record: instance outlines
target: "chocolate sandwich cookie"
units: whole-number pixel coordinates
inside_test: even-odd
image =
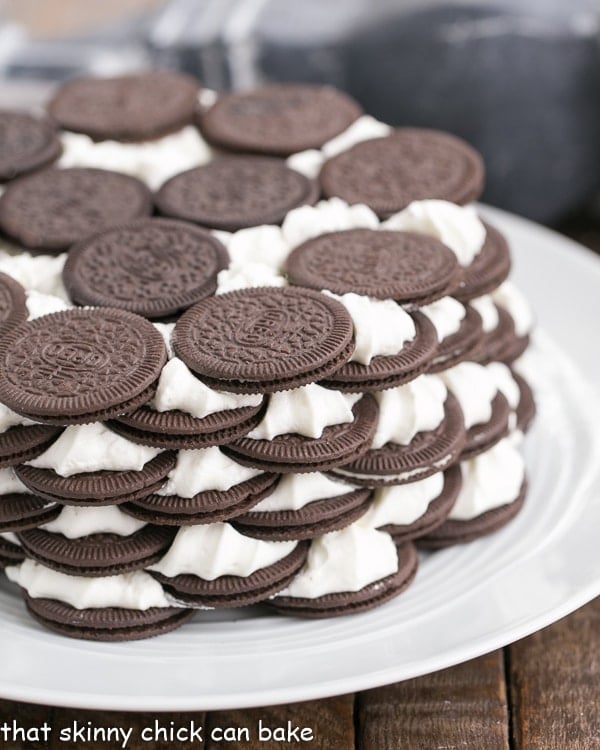
[[[25,557],[22,548],[18,545],[11,542],[4,538],[0,538],[0,568],[3,568],[7,566],[16,564],[23,561]]]
[[[357,362],[347,362],[329,378],[322,380],[319,384],[344,392],[363,392],[376,391],[400,385],[409,382],[428,370],[438,351],[438,342],[435,328],[426,316],[415,311],[411,315],[415,325],[416,333],[414,338],[404,344],[400,352],[396,355],[374,356],[368,366]]]
[[[16,280],[4,273],[0,273],[0,341],[8,331],[26,320],[28,316],[28,311],[26,303],[26,296],[25,289]]]
[[[285,165],[281,159],[255,156],[220,157],[208,164],[180,173],[166,182],[155,196],[155,204],[161,214],[190,221],[207,227],[234,232],[243,228],[266,224],[280,224],[289,210],[305,204],[313,204],[319,196],[318,184]]]
[[[61,85],[47,106],[51,115],[64,129],[86,134],[95,140],[138,141],[153,139],[177,130],[192,121],[198,105],[199,82],[192,77],[179,72],[163,70],[109,78],[84,77],[69,81]]]
[[[275,596],[267,602],[280,614],[309,618],[321,618],[353,614],[369,610],[394,598],[407,588],[415,577],[418,566],[418,557],[415,546],[410,541],[398,545],[398,570],[389,576],[369,584],[354,592],[332,593],[313,598],[284,596]]]
[[[516,411],[517,421],[517,428],[523,432],[527,431],[531,425],[536,413],[536,405],[533,391],[527,380],[518,373],[511,369],[511,373],[519,388],[519,392],[520,396]]]
[[[61,476],[51,469],[44,469],[27,465],[22,465],[15,468],[16,475],[31,491],[42,497],[68,505],[112,505],[134,500],[152,493],[159,489],[167,475],[175,466],[177,455],[173,452],[163,452],[146,463],[140,471],[133,470],[84,472],[65,477]]]
[[[264,473],[232,486],[227,490],[208,490],[200,492],[190,498],[174,495],[161,495],[154,493],[122,506],[122,510],[134,517],[153,524],[172,526],[183,526],[221,522],[245,513],[271,492],[278,480],[278,475],[271,473]]]
[[[517,515],[524,505],[527,486],[525,479],[521,486],[518,496],[511,502],[485,512],[477,517],[467,520],[448,519],[435,529],[418,540],[418,546],[427,549],[438,549],[457,544],[466,543],[493,532],[503,527]]]
[[[525,352],[529,346],[531,342],[529,334],[519,336],[514,329],[514,320],[513,322],[513,335],[507,337],[503,345],[497,353],[497,359],[509,366]]]
[[[233,526],[243,534],[268,541],[282,541],[308,539],[346,527],[362,516],[370,506],[372,494],[370,488],[354,489],[349,488],[349,492],[339,496],[313,501],[296,510],[262,511],[246,513],[234,519]]]
[[[467,304],[465,305],[466,313],[457,331],[447,336],[439,343],[437,352],[429,366],[429,372],[434,373],[440,372],[466,360],[477,360],[479,352],[484,340],[484,335],[481,316],[475,309]]]
[[[116,642],[141,639],[160,635],[171,631],[183,624],[193,616],[193,610],[177,607],[155,607],[144,610],[137,610],[113,607],[77,609],[65,603],[50,599],[31,597],[24,592],[24,600],[29,613],[41,624],[58,634],[86,640]]]
[[[470,264],[464,270],[464,276],[459,288],[452,294],[459,300],[465,302],[491,292],[503,282],[509,274],[511,266],[511,258],[507,241],[499,231],[487,223],[483,222],[486,229],[486,237],[482,248]]]
[[[156,571],[149,571],[162,585],[166,593],[179,603],[191,607],[209,607],[213,608],[245,606],[263,601],[284,588],[303,565],[306,560],[309,544],[301,540],[288,555],[267,567],[261,568],[248,576],[222,575],[210,581],[191,574],[182,574],[170,577]]]
[[[41,455],[63,431],[60,427],[38,424],[40,425],[16,425],[0,433],[0,469],[16,465]]]
[[[431,532],[445,521],[454,504],[462,486],[462,478],[459,464],[444,472],[444,482],[442,492],[430,502],[425,513],[413,523],[404,525],[394,524],[387,524],[377,529],[389,533],[397,544],[417,539]],[[410,484],[404,486],[410,488]]]
[[[13,180],[0,198],[0,228],[10,237],[24,246],[33,250],[48,252],[61,252],[67,250],[72,244],[106,228],[124,223],[151,213],[152,205],[150,190],[139,180],[130,176],[106,170],[89,168],[57,169],[51,168]]]
[[[376,402],[372,395],[366,394],[351,408],[354,418],[352,422],[332,425],[324,428],[320,438],[310,438],[297,434],[285,434],[279,435],[270,440],[245,437],[239,438],[223,448],[223,452],[242,464],[270,471],[303,473],[328,470],[353,461],[360,461],[360,457],[368,450],[376,429],[378,411]]]
[[[203,136],[214,145],[230,151],[286,156],[308,149],[317,149],[350,126],[362,113],[361,106],[346,94],[330,86],[287,83],[264,86],[250,91],[221,94],[211,108],[199,117],[198,123]]]
[[[6,335],[0,345],[0,400],[17,413],[43,423],[64,425],[91,422],[114,417],[132,410],[151,399],[167,356],[164,341],[158,330],[147,320],[126,311],[109,308],[72,309],[43,316],[18,326]]]
[[[218,272],[228,265],[229,257],[223,245],[207,231],[180,221],[146,218],[96,234],[71,248],[63,270],[63,281],[71,299],[77,304],[107,306],[124,309],[151,319],[158,319],[178,313],[215,292]]]
[[[429,476],[439,471],[445,470],[456,463],[464,447],[466,436],[463,415],[457,399],[449,391],[444,406],[445,415],[439,426],[432,430],[419,432],[408,445],[388,442],[382,448],[370,449],[357,458],[331,470],[332,475],[345,478],[352,483],[371,487],[412,482]]]
[[[483,190],[484,168],[480,155],[464,141],[452,135],[435,130],[411,128],[399,128],[388,136],[364,141],[325,162],[320,173],[321,188],[327,197],[338,196],[350,204],[362,203],[368,205],[382,219],[401,210],[414,200],[439,199],[465,204],[477,199]]]
[[[173,540],[174,531],[165,527],[147,525],[127,537],[112,533],[99,533],[73,539],[38,528],[21,531],[18,536],[27,556],[50,568],[66,574],[87,577],[97,577],[115,575],[141,569],[159,560]]]
[[[56,128],[47,120],[34,117],[24,112],[0,110],[0,183],[9,181],[20,175],[43,167],[54,161],[61,154],[61,145],[57,135]]]
[[[146,405],[116,419],[108,421],[108,426],[116,433],[138,444],[167,449],[185,449],[202,448],[226,444],[245,435],[258,425],[263,416],[265,404],[264,400],[259,405],[221,411],[210,414],[203,418],[196,418],[191,415],[178,410],[159,412]]]
[[[201,301],[182,315],[173,330],[172,343],[177,356],[209,386],[219,390],[241,393],[272,392],[294,388],[330,376],[346,362],[354,349],[352,318],[341,304],[327,296],[307,289],[263,287],[235,291]]]
[[[41,497],[23,492],[12,492],[0,496],[0,532],[17,531],[31,529],[55,519],[59,514],[61,509],[60,505]]]
[[[488,450],[509,433],[510,406],[502,392],[498,391],[491,404],[492,412],[489,420],[482,424],[475,424],[467,429],[465,445],[460,457],[461,460],[468,460]]]
[[[291,252],[286,261],[286,272],[292,284],[320,290],[325,289],[339,295],[351,292],[379,299],[391,299],[406,306],[423,305],[450,294],[460,285],[462,271],[453,252],[439,241],[426,235],[406,232],[365,229],[352,229],[323,234],[300,245]]]
[[[514,321],[508,312],[501,306],[495,305],[498,315],[498,323],[495,328],[488,332],[484,332],[481,344],[473,354],[473,359],[479,363],[483,364],[487,364],[494,361],[500,361],[502,353],[508,350],[513,344],[516,336],[515,333]]]

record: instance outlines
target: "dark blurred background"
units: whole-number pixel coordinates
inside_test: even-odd
[[[392,124],[423,125],[445,129],[465,137],[483,153],[488,171],[485,201],[545,223],[592,232],[598,213],[600,181],[600,0],[463,0],[455,3],[436,0],[104,0],[95,3],[76,0],[0,0],[0,93],[2,106],[38,100],[55,82],[82,73],[112,74],[153,66],[177,67],[195,74],[210,88],[245,88],[269,80],[328,81],[348,91],[360,101],[367,112]]]

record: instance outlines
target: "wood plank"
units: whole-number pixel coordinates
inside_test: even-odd
[[[600,597],[569,617],[509,647],[509,688],[513,719],[514,746],[519,750],[538,748],[549,750],[591,750],[600,746]]]
[[[475,748],[479,750],[508,750],[508,711],[502,651],[497,651],[449,669],[393,685],[364,692],[358,694],[357,733],[359,750],[395,750],[405,748],[429,750],[433,748]]]
[[[252,709],[212,712],[208,714],[206,725],[206,750],[212,750],[226,746],[243,748],[247,750],[278,750],[283,747],[289,750],[308,747],[312,750],[354,750],[355,745],[353,716],[354,696],[348,695],[322,700]],[[308,728],[312,733],[312,740],[284,742],[281,738],[269,741],[261,741],[258,731],[260,722],[271,730],[276,727],[287,728],[289,721],[292,727]],[[211,740],[211,735],[218,729],[228,728],[248,729],[247,735],[239,737],[239,744],[223,742],[218,742],[218,736]]]

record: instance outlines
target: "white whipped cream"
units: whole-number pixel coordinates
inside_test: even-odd
[[[0,433],[3,433],[12,427],[20,425],[23,426],[30,426],[36,424],[35,422],[14,412],[5,405],[0,402]]]
[[[426,315],[433,324],[435,328],[439,342],[443,341],[449,336],[457,332],[460,328],[462,322],[466,315],[466,308],[457,300],[451,297],[447,296],[420,308],[420,311]]]
[[[67,255],[63,253],[56,256],[42,255],[33,256],[25,251],[17,255],[11,255],[0,252],[0,271],[16,279],[27,291],[34,290],[41,293],[56,296],[70,303],[69,298],[62,281],[62,271]]]
[[[318,500],[334,498],[354,491],[356,487],[344,482],[333,479],[325,474],[318,472],[298,474],[291,473],[283,475],[272,493],[251,509],[249,513],[256,512],[291,511],[299,510],[310,503]]]
[[[320,438],[324,429],[328,426],[352,422],[354,418],[352,408],[363,394],[346,394],[311,383],[311,384],[287,391],[276,392],[270,396],[266,412],[262,420],[247,436],[248,438],[271,440],[278,435],[296,433],[309,438]]]
[[[482,320],[482,328],[485,333],[489,333],[497,328],[499,320],[498,310],[490,294],[470,300],[469,305],[477,311]]]
[[[62,132],[61,137],[63,152],[58,162],[58,166],[63,168],[82,167],[92,167],[106,169],[124,173],[138,178],[145,182],[153,189],[157,189],[169,178],[181,172],[206,163],[212,158],[212,151],[194,126],[189,125],[176,132],[151,141],[132,143],[125,143],[109,140],[97,142],[85,135],[71,132]]]
[[[468,266],[480,251],[485,241],[486,231],[473,206],[460,206],[448,201],[432,199],[411,202],[406,208],[392,216],[382,224],[382,228],[426,234],[439,240],[453,251],[462,266]]]
[[[173,577],[182,574],[191,574],[206,580],[214,580],[224,575],[232,575],[246,577],[258,570],[272,565],[290,554],[296,546],[298,542],[269,542],[255,539],[242,535],[226,522],[184,527],[179,530],[171,547],[162,559],[148,568],[169,577]]]
[[[309,149],[290,155],[286,160],[286,165],[290,168],[302,174],[310,179],[314,179],[318,177],[319,173],[324,162],[324,155],[319,149]]]
[[[473,425],[487,423],[492,415],[492,402],[498,391],[496,380],[487,368],[474,362],[463,362],[440,373],[439,377],[443,380],[448,388],[458,400],[463,413],[465,426],[468,430]]]
[[[223,294],[241,289],[270,286],[277,287],[287,286],[288,283],[286,278],[277,272],[270,266],[263,263],[235,263],[228,268],[220,271],[217,276],[217,284],[216,295]]]
[[[325,291],[324,293],[340,302],[347,310],[353,320],[355,343],[355,349],[349,361],[353,361],[365,365],[369,365],[374,356],[387,356],[399,353],[406,342],[413,340],[416,334],[416,329],[413,319],[402,307],[392,300],[380,300],[353,293],[347,293],[341,296]]]
[[[105,533],[116,534],[120,536],[130,536],[144,527],[146,523],[130,516],[121,511],[117,506],[64,506],[57,518],[39,527],[51,533],[60,534],[69,539],[78,539],[89,535]]]
[[[508,312],[513,319],[517,336],[521,337],[529,334],[533,327],[534,320],[532,311],[526,298],[513,282],[507,280],[491,293],[494,301]]]
[[[0,537],[10,543],[20,547],[21,545],[20,541],[15,533],[11,532],[0,532]]]
[[[372,445],[372,449],[379,449],[389,442],[407,446],[417,433],[437,428],[444,418],[444,404],[447,394],[446,387],[440,378],[434,375],[421,375],[414,380],[406,384],[379,392],[374,394],[379,406],[378,422]]]
[[[190,498],[203,491],[212,490],[225,491],[236,485],[248,480],[263,473],[261,470],[241,465],[229,458],[217,447],[211,447],[203,449],[187,449],[178,451],[176,465],[168,475],[166,484],[156,493],[162,495],[176,495],[186,498]]]
[[[284,237],[280,227],[273,225],[260,225],[253,227],[245,228],[231,234],[222,243],[226,245],[231,261],[231,265],[261,264],[268,266],[275,271],[283,271],[290,248]]]
[[[69,426],[49,448],[38,457],[27,462],[27,465],[45,469],[51,469],[61,476],[66,477],[85,472],[92,472],[104,470],[116,471],[131,470],[140,471],[146,463],[161,453],[160,449],[135,444],[111,431],[100,422]]]
[[[461,463],[463,484],[456,502],[448,518],[456,520],[468,520],[476,517],[491,509],[510,503],[517,498],[525,474],[524,459],[506,437],[489,450],[470,460]]]
[[[14,493],[21,494],[33,494],[21,481],[16,475],[15,470],[11,467],[0,469],[0,496]]]
[[[32,320],[45,315],[69,309],[73,306],[65,302],[62,298],[52,295],[45,294],[34,290],[31,290],[26,293],[26,304],[28,312],[28,320]]]
[[[21,565],[7,567],[5,571],[8,578],[25,589],[32,598],[48,598],[66,603],[77,609],[111,607],[144,610],[154,607],[167,607],[172,606],[166,597],[160,584],[148,574],[142,571],[138,571],[107,577],[84,577],[68,575],[52,570],[27,558]]]
[[[342,530],[329,533],[313,540],[304,566],[287,587],[276,595],[303,598],[316,598],[330,593],[355,592],[369,584],[384,578],[396,572],[398,568],[398,560],[396,547],[391,537],[385,533],[361,526],[355,523]]]
[[[263,397],[259,394],[236,394],[217,391],[210,388],[197,378],[178,357],[172,357],[162,369],[156,393],[150,404],[151,408],[159,412],[164,412],[172,410],[179,410],[200,419],[217,412],[249,406],[256,406],[260,404]]]
[[[493,378],[497,388],[506,398],[512,411],[516,409],[520,400],[520,389],[511,372],[510,368],[502,362],[491,362],[485,367]]]
[[[164,341],[167,352],[168,358],[171,359],[174,355],[171,337],[175,327],[175,323],[162,323],[154,322],[153,325],[158,331],[161,335]]]
[[[408,484],[382,487],[375,488],[373,501],[367,513],[361,517],[357,523],[362,526],[373,528],[378,528],[388,525],[399,525],[403,526],[412,524],[425,514],[431,502],[442,493],[444,482],[444,476],[442,472],[438,472],[428,477]]]
[[[325,233],[360,228],[378,229],[379,223],[377,216],[370,208],[363,204],[356,204],[351,206],[341,199],[335,197],[328,200],[319,201],[315,206],[301,206],[289,212],[283,222],[282,227],[283,238],[291,249],[312,238]]]

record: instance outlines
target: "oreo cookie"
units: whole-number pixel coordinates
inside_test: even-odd
[[[517,428],[523,432],[527,432],[536,414],[536,405],[533,390],[525,378],[514,370],[510,371],[519,388],[520,396],[516,411],[517,421]]]
[[[461,460],[468,460],[490,449],[509,432],[510,406],[502,392],[498,391],[491,404],[492,412],[489,420],[482,424],[475,424],[467,429],[465,445],[461,454]]]
[[[284,596],[276,596],[269,600],[269,605],[282,614],[308,618],[318,618],[340,616],[366,611],[382,604],[396,597],[408,587],[415,577],[418,566],[418,557],[415,546],[409,541],[398,546],[398,568],[396,572],[384,578],[367,585],[357,591],[325,594],[316,598]]]
[[[90,422],[117,416],[133,409],[150,400],[162,368],[166,361],[166,350],[162,336],[151,323],[132,313],[110,308],[72,309],[40,317],[15,328],[4,337],[0,351],[0,400],[14,411],[39,422],[62,425]]]
[[[221,94],[214,105],[199,117],[198,125],[205,139],[219,148],[231,151],[285,156],[308,149],[317,149],[350,126],[362,113],[360,106],[352,98],[330,86],[287,83],[269,85],[249,91]]]
[[[61,476],[51,469],[44,469],[26,465],[22,465],[15,468],[16,475],[31,491],[44,498],[69,505],[109,505],[122,503],[146,496],[159,489],[168,473],[174,468],[176,461],[176,454],[172,452],[163,452],[147,462],[141,471],[132,470],[84,472],[65,477]]]
[[[9,184],[0,198],[0,228],[10,237],[22,245],[33,250],[48,252],[61,252],[67,250],[72,244],[109,227],[121,224],[150,214],[152,209],[151,195],[148,188],[134,177],[106,170],[87,168],[55,169],[51,168],[15,180]]]
[[[193,611],[178,607],[154,607],[143,610],[137,610],[113,607],[107,608],[93,608],[77,609],[65,603],[45,598],[33,598],[24,592],[24,598],[27,609],[32,616],[45,627],[61,635],[86,640],[116,642],[134,640],[156,636],[172,631],[186,622],[193,616]]]
[[[47,120],[34,117],[24,112],[0,110],[0,183],[11,180],[18,176],[45,166],[57,159],[61,152],[61,145],[54,126]]]
[[[23,561],[25,558],[22,548],[18,545],[0,535],[0,568],[16,564]]]
[[[328,470],[353,461],[360,461],[360,457],[368,450],[376,428],[378,411],[375,399],[370,394],[366,394],[351,408],[354,418],[352,422],[332,425],[324,428],[320,438],[309,438],[296,434],[282,434],[270,440],[245,437],[237,439],[227,446],[223,447],[223,452],[241,464],[255,467],[268,471],[301,473]]]
[[[450,467],[457,461],[464,447],[466,436],[462,411],[456,398],[449,391],[444,406],[445,415],[439,426],[432,430],[419,432],[408,445],[388,442],[381,448],[369,450],[357,458],[333,469],[331,473],[359,485],[372,487],[413,482]]]
[[[14,327],[27,320],[28,314],[25,289],[16,280],[4,273],[0,273],[0,341],[5,334]]]
[[[193,222],[211,228],[233,232],[243,228],[266,224],[280,224],[288,211],[302,205],[315,203],[319,195],[318,185],[300,173],[288,167],[279,159],[254,156],[218,158],[206,165],[180,173],[166,182],[155,196],[155,204],[161,214]]]
[[[67,538],[60,534],[37,528],[21,531],[18,536],[27,556],[50,568],[69,575],[96,577],[115,575],[141,569],[159,560],[173,540],[174,532],[166,527],[147,525],[127,537],[112,533],[97,533],[78,538]]]
[[[354,348],[352,318],[340,303],[322,294],[307,289],[263,287],[237,291],[204,300],[187,311],[177,322],[172,337],[173,347],[178,357],[208,385],[219,390],[242,393],[271,392],[293,388],[330,376],[346,362]]]
[[[64,129],[86,134],[95,140],[138,141],[153,139],[177,130],[192,121],[198,105],[199,83],[192,77],[179,72],[162,70],[109,78],[78,78],[62,84],[47,106],[50,114]]]
[[[447,369],[463,361],[476,359],[484,340],[484,336],[481,316],[473,307],[466,305],[466,313],[457,331],[445,337],[439,344],[437,352],[429,366],[429,372],[436,373]]]
[[[55,519],[59,514],[61,509],[59,505],[35,495],[24,492],[11,492],[0,496],[0,532],[19,531],[31,529]]]
[[[453,294],[459,300],[465,302],[493,291],[507,278],[511,267],[511,259],[507,241],[499,231],[487,223],[483,222],[486,229],[486,235],[484,243],[480,251],[475,257],[469,266],[464,269],[464,276],[458,288]]]
[[[84,240],[71,249],[63,270],[63,281],[71,299],[79,305],[98,305],[124,309],[152,319],[158,319],[178,313],[215,292],[218,272],[227,266],[229,261],[227,252],[221,243],[208,232],[180,221],[148,218],[110,229]]]
[[[479,363],[483,364],[487,364],[494,361],[500,361],[502,353],[508,350],[515,340],[515,334],[514,321],[508,312],[502,307],[495,305],[498,316],[498,323],[495,328],[488,332],[484,332],[483,338],[480,345],[473,354],[473,359]]]
[[[483,190],[484,168],[480,155],[464,141],[447,133],[434,130],[411,128],[399,128],[388,136],[364,141],[325,162],[320,173],[321,188],[327,197],[338,196],[350,204],[366,204],[381,218],[385,218],[405,208],[411,201],[435,198],[465,204],[477,199]]]
[[[462,272],[454,253],[439,241],[423,234],[367,229],[352,229],[319,235],[295,248],[286,259],[286,271],[291,283],[319,290],[326,289],[336,294],[355,293],[379,299],[392,299],[401,304],[414,306],[426,304],[453,292],[460,283]]]
[[[17,465],[25,461],[35,458],[44,452],[62,432],[60,427],[38,424],[40,425],[16,425],[0,433],[0,469]]]

